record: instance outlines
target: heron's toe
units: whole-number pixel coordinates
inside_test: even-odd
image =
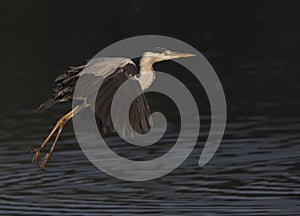
[[[32,150],[31,149],[30,153],[35,153],[41,150],[40,148],[36,148]]]
[[[46,166],[49,161],[51,155],[52,154],[48,153],[41,159],[41,164],[39,170],[41,172],[42,174],[42,172]]]
[[[38,164],[39,159],[41,152],[41,148],[35,148],[37,149],[33,149],[31,152],[31,153],[35,153],[32,159],[32,163],[36,165]]]

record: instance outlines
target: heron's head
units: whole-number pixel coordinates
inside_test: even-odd
[[[169,60],[177,58],[182,58],[195,56],[194,54],[177,52],[172,51],[162,48],[154,48],[153,50],[145,52],[144,53],[142,57],[142,61],[147,62],[153,64],[153,63],[162,61]]]

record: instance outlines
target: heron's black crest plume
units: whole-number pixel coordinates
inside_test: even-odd
[[[155,53],[160,53],[160,54],[166,51],[168,51],[168,49],[160,47],[156,47],[151,49],[148,51]]]

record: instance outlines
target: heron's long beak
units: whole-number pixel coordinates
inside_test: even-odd
[[[183,58],[197,56],[195,54],[185,53],[173,52],[169,55],[171,59],[176,58]]]

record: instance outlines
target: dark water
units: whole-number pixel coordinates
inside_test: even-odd
[[[300,151],[299,78],[299,25],[300,17],[297,11],[300,5],[295,2],[246,2],[242,1],[226,3],[216,2],[210,4],[194,2],[184,4],[176,1],[167,3],[127,2],[117,8],[112,4],[55,3],[25,2],[2,1],[1,6],[1,32],[0,71],[1,108],[0,143],[0,214],[5,215],[27,214],[32,215],[170,215],[298,215],[300,208],[300,164],[299,155]],[[70,105],[57,105],[47,112],[39,113],[34,110],[40,103],[49,96],[54,77],[71,65],[81,64],[84,60],[90,58],[105,46],[125,37],[149,33],[173,36],[192,44],[205,55],[217,72],[223,85],[228,105],[228,121],[224,138],[218,151],[210,162],[200,169],[196,164],[209,129],[209,108],[206,101],[199,96],[199,109],[203,120],[198,144],[192,154],[178,169],[159,179],[143,182],[130,182],[117,179],[107,175],[96,168],[87,160],[76,141],[71,124],[67,125],[44,175],[39,175],[31,163],[31,155],[26,152],[40,144],[58,117],[69,110]],[[131,154],[131,148],[114,137],[107,138],[120,153]],[[171,130],[167,138],[169,143],[175,142],[178,134]],[[170,146],[162,142],[156,149],[155,153],[160,153]],[[155,98],[151,100],[155,105],[163,102]],[[133,25],[120,25],[120,19]],[[171,116],[171,120],[176,128],[176,117]],[[169,105],[161,109],[174,110]],[[144,153],[151,156],[153,151]],[[173,18],[169,18],[173,14],[177,15]]]

